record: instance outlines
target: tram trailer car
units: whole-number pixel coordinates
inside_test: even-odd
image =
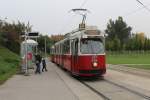
[[[87,76],[85,77],[92,76],[101,76],[105,74],[106,72],[105,52],[105,38],[104,34],[100,32],[101,31],[96,28],[98,27],[93,26],[89,26],[84,29],[78,29],[69,33],[66,34],[64,39],[54,44],[52,48],[51,49],[52,53],[52,57],[51,60],[58,65],[72,73],[73,75],[78,76]]]

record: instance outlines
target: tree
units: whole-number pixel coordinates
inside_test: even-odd
[[[4,20],[0,20],[0,32],[1,36],[0,41],[1,45],[2,45],[6,47],[10,50],[14,52],[19,54],[20,50],[20,41],[21,43],[20,37],[21,33],[23,33],[27,31],[28,30],[32,31],[31,30],[32,27],[28,24],[29,25],[25,25],[25,23],[18,21],[16,24],[15,22],[11,23],[7,22]]]
[[[120,41],[116,35],[113,41],[114,41],[114,50],[116,51],[120,51],[121,47]]]
[[[45,38],[46,40],[46,46],[47,50],[46,50],[48,54],[50,51],[50,47],[52,46],[53,42],[51,39],[52,38],[50,38],[46,35],[47,36],[40,35],[38,39],[37,38],[38,45],[38,49],[43,52],[45,51]]]
[[[122,49],[123,47],[128,40],[129,40],[131,33],[132,28],[129,26],[127,26],[126,22],[124,22],[122,17],[117,17],[119,18],[115,21],[114,21],[111,19],[110,19],[108,24],[107,25],[107,29],[105,31],[108,35],[107,39],[106,37],[107,41],[105,42],[110,41],[111,41],[115,39],[117,35],[118,40],[119,39],[121,46]]]
[[[127,44],[126,49],[126,50],[150,50],[149,47],[150,49],[150,47],[149,43],[150,39],[145,36],[143,32],[140,33],[132,34]]]
[[[64,35],[58,34],[56,35],[51,35],[51,37],[50,37],[53,42],[55,43],[63,39],[64,39]]]

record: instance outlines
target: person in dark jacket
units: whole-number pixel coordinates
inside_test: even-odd
[[[47,71],[46,64],[46,62],[44,58],[42,58],[42,66],[43,64],[42,72],[44,72],[44,70]]]
[[[36,65],[36,69],[35,73],[39,73],[40,74],[41,73],[40,69],[41,67],[40,66],[42,57],[41,59],[41,56],[38,54],[36,55],[35,56]]]

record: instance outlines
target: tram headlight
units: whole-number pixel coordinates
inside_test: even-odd
[[[97,62],[93,62],[93,67],[97,67],[98,65],[98,63]]]

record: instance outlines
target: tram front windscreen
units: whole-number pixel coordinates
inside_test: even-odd
[[[83,54],[100,54],[104,53],[104,45],[101,39],[97,38],[84,38],[86,39],[81,39],[80,48],[80,52]]]

